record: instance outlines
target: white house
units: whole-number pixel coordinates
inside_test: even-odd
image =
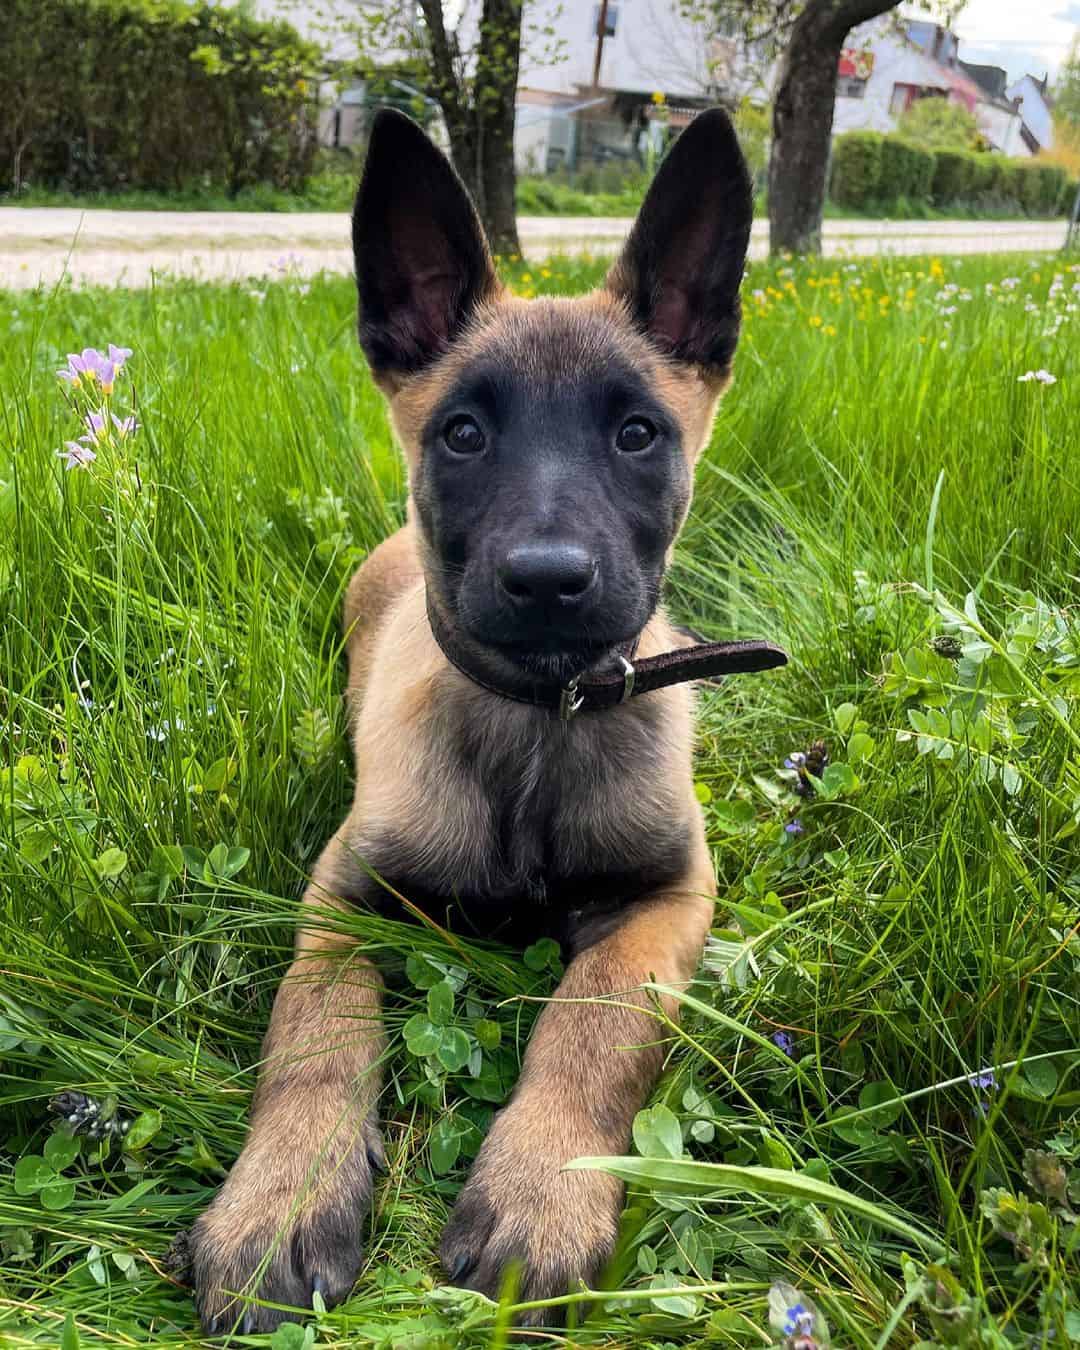
[[[1018,101],[1024,130],[1024,139],[1031,153],[1052,149],[1054,141],[1053,122],[1053,107],[1048,92],[1048,79],[1045,75],[1041,80],[1027,73],[1007,90],[1009,97]]]
[[[884,16],[853,29],[842,54],[834,116],[834,134],[854,130],[896,131],[905,112],[919,99],[930,97],[942,98],[963,106],[975,116],[981,132],[994,149],[1011,156],[1029,153],[1022,140],[1020,115],[1010,98],[1002,97],[971,77],[958,58],[958,38],[947,29],[933,22]]]
[[[534,0],[525,10],[515,146],[519,168],[549,169],[578,158],[638,159],[648,146],[661,147],[665,126],[680,130],[700,108],[721,99],[731,103],[755,88],[764,89],[769,72],[763,63],[747,61],[736,20],[713,30],[687,16],[674,0],[608,0],[606,7],[598,0]],[[653,94],[664,94],[663,112],[653,109]]]

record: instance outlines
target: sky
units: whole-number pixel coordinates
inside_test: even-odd
[[[1080,0],[968,0],[954,26],[961,39],[960,57],[967,61],[1004,66],[1013,81],[1028,72],[1040,77],[1049,70],[1052,80],[1068,54],[1070,42],[1080,29]]]

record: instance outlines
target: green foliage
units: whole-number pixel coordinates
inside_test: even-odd
[[[901,198],[917,201],[925,200],[930,195],[935,169],[935,157],[932,152],[898,136],[885,136],[881,144],[881,164],[876,196],[883,201],[892,201]]]
[[[734,120],[740,143],[754,182],[756,186],[763,187],[767,178],[769,148],[771,136],[771,122],[769,109],[744,97],[740,102],[735,112]]]
[[[1072,200],[1066,201],[1067,176],[1064,169],[1058,165],[1041,163],[1036,158],[1028,171],[1024,205],[1032,214],[1053,215],[1071,208]]]
[[[318,51],[284,22],[259,22],[244,9],[178,0],[13,0],[5,16],[5,59],[13,84],[0,106],[0,190],[21,191],[26,183],[72,191],[224,189],[232,196],[257,183],[291,191],[305,186],[315,151]]]
[[[1080,274],[1056,258],[751,263],[737,378],[698,470],[696,500],[667,587],[672,612],[705,633],[775,636],[794,656],[788,670],[701,689],[695,776],[721,896],[698,980],[649,1006],[665,1072],[627,1141],[636,1171],[603,1294],[571,1292],[562,1303],[589,1317],[557,1338],[599,1348],[786,1344],[796,1316],[838,1346],[1069,1344],[1077,1329],[1080,1104],[1078,1100],[1080,705],[1075,604],[1080,487],[1067,452],[1080,417],[1072,288]],[[307,292],[287,277],[263,286],[160,283],[147,291],[45,290],[0,296],[0,419],[14,433],[0,455],[0,601],[0,950],[0,1341],[56,1343],[69,1316],[80,1340],[202,1345],[189,1295],[161,1274],[160,1253],[201,1211],[240,1149],[271,998],[287,965],[303,881],[351,799],[339,619],[349,568],[403,519],[404,476],[380,399],[355,350],[355,288],[347,278],[314,277]],[[440,1229],[491,1118],[513,1090],[533,1019],[557,985],[566,956],[548,940],[521,952],[368,912],[327,916],[386,971],[388,1044],[381,1106],[390,1174],[377,1186],[360,1280],[345,1303],[276,1338],[340,1350],[499,1346],[503,1313],[467,1291],[448,1291],[436,1255]],[[132,444],[141,500],[118,497],[103,463],[66,473],[56,453],[72,424],[54,375],[66,352],[114,339],[137,349],[125,370],[143,425]],[[577,257],[503,267],[514,291],[557,295],[599,284],[608,260]],[[93,1094],[104,1130],[67,1162],[49,1104],[63,1092]],[[1018,378],[1040,368],[1058,376],[1054,385]]]
[[[1037,160],[1011,160],[995,154],[945,147],[935,149],[909,141],[910,127],[905,117],[902,136],[882,136],[877,133],[855,132],[842,134],[834,139],[831,201],[851,209],[875,212],[884,209],[930,207],[966,210],[973,214],[988,212],[1049,217],[1069,210],[1064,170]],[[940,100],[925,100],[915,106],[937,105]]]
[[[932,194],[935,204],[942,205],[968,199],[973,194],[975,174],[974,165],[974,156],[966,150],[943,147],[935,151],[935,169],[932,184]]]
[[[982,140],[974,114],[961,104],[942,98],[931,97],[917,100],[901,118],[900,129],[902,135],[929,150],[952,150],[977,149]]]
[[[854,207],[861,206],[878,197],[881,182],[884,138],[879,132],[851,132],[834,138],[830,192],[832,199],[839,204]]]
[[[1076,35],[1073,39],[1068,57],[1062,65],[1054,91],[1054,106],[1055,114],[1071,124],[1076,138],[1080,139],[1080,35]]]

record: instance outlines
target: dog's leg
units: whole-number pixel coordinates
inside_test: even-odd
[[[307,893],[293,962],[277,994],[263,1048],[262,1062],[246,1144],[216,1199],[196,1223],[187,1241],[190,1271],[202,1324],[207,1333],[266,1331],[289,1319],[287,1314],[246,1301],[251,1297],[306,1308],[317,1290],[328,1305],[346,1295],[356,1277],[361,1253],[361,1227],[370,1202],[373,1174],[384,1161],[375,1112],[384,1039],[380,1015],[381,979],[372,965],[352,951],[349,940],[331,927],[349,862],[336,838],[323,853]]]
[[[519,1084],[509,1104],[498,1115],[460,1195],[442,1239],[441,1256],[450,1278],[494,1296],[509,1265],[521,1263],[520,1300],[554,1297],[595,1278],[613,1250],[622,1202],[622,1183],[600,1171],[560,1171],[564,1164],[577,1156],[622,1154],[629,1144],[632,1121],[660,1071],[663,1051],[656,1043],[664,1033],[653,1017],[635,1009],[649,1006],[640,984],[654,976],[662,983],[684,984],[693,976],[711,920],[715,883],[703,837],[695,863],[683,885],[650,896],[631,906],[616,929],[574,956],[552,1002],[542,1011],[529,1044]],[[550,1315],[526,1319],[541,1323],[550,1320]]]

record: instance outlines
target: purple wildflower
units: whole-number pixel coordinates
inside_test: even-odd
[[[91,347],[83,349],[81,353],[68,353],[67,366],[57,372],[58,377],[76,388],[83,382],[99,382],[106,395],[111,392],[116,376],[132,353],[132,349],[117,346],[110,343],[107,355]]]
[[[105,359],[100,352],[93,348],[86,348],[80,353],[69,353],[67,357],[67,367],[57,372],[58,377],[77,387],[85,379],[92,380],[96,378],[101,362]]]
[[[57,456],[65,459],[65,469],[69,471],[77,467],[82,468],[88,468],[90,464],[96,460],[96,452],[88,445],[81,441],[66,441],[64,449],[56,451]]]
[[[804,827],[800,819],[796,818],[784,825],[785,832],[792,836],[798,836],[804,834]]]
[[[137,419],[133,414],[123,418],[116,417],[116,414],[111,414],[112,420],[118,434],[121,438],[133,434],[138,430],[139,426]]]
[[[995,1091],[998,1086],[993,1068],[984,1068],[968,1077],[968,1082],[974,1087],[989,1092]],[[989,1114],[991,1103],[988,1098],[982,1098],[976,1103],[975,1116],[985,1116]]]
[[[84,419],[90,441],[97,444],[107,435],[108,427],[107,416],[105,410],[96,410],[88,413]]]
[[[774,1044],[785,1054],[789,1057],[793,1057],[795,1044],[794,1039],[788,1032],[782,1031],[778,1031],[773,1034],[771,1038]]]

